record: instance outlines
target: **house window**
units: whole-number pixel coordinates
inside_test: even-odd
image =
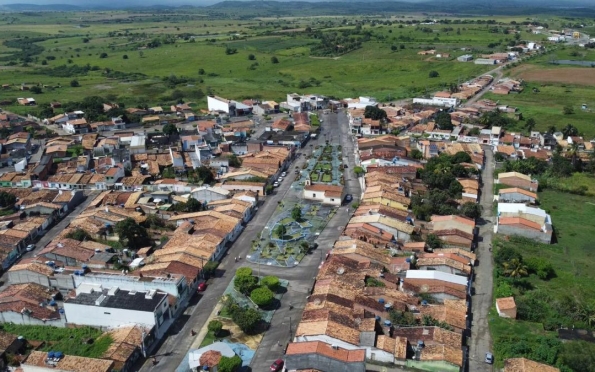
[[[313,197],[316,198],[316,194],[314,192]]]
[[[110,312],[104,312],[104,314],[108,315],[112,315],[111,314]]]
[[[332,202],[336,201],[334,200],[336,199],[331,199]]]

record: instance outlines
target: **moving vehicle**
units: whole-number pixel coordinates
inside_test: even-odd
[[[203,292],[205,291],[207,287],[207,283],[206,282],[203,282],[199,283],[199,284],[197,288],[198,292]]]
[[[493,354],[489,352],[486,352],[485,357],[485,363],[489,364],[493,364],[494,360]]]
[[[347,203],[352,201],[353,199],[352,195],[350,194],[346,194],[345,198],[345,202],[347,202]]]
[[[29,252],[30,252],[34,250],[35,249],[35,245],[33,244],[29,244],[28,246],[27,244],[26,251]]]
[[[281,359],[277,359],[270,367],[270,371],[273,372],[277,372],[281,371],[284,365],[284,361]]]

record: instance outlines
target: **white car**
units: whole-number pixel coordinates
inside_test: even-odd
[[[56,273],[60,273],[64,272],[65,268],[61,267],[57,268],[55,268],[54,271]]]
[[[273,185],[273,187],[279,187],[280,183],[279,185],[279,182],[274,182]]]
[[[283,177],[279,177],[277,180],[278,183],[279,181],[279,183],[283,181]]]
[[[286,172],[282,172],[281,177],[286,177],[287,173],[286,175]]]
[[[33,251],[35,249],[35,245],[34,244],[30,244],[26,247],[26,251],[29,252]]]

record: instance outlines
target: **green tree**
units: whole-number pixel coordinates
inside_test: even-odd
[[[209,184],[213,183],[215,179],[211,170],[211,169],[205,166],[201,166],[194,171],[197,175],[200,181],[201,181],[205,184]]]
[[[429,247],[433,249],[439,248],[442,246],[442,242],[440,238],[437,236],[433,234],[428,234],[426,238],[426,242],[428,246]]]
[[[367,118],[374,120],[386,120],[387,116],[387,112],[382,109],[375,106],[366,106],[365,109],[364,113],[364,117]]]
[[[437,71],[433,70],[429,72],[429,77],[431,78],[435,78],[439,77],[439,73]]]
[[[30,88],[30,91],[35,94],[41,94],[42,92],[42,88],[38,86],[34,86]]]
[[[238,168],[241,167],[242,163],[242,159],[238,157],[234,154],[232,154],[228,157],[228,161],[230,166]]]
[[[171,136],[179,133],[176,125],[172,123],[167,123],[169,124],[164,125],[162,129],[163,133],[169,136]]]
[[[530,132],[533,130],[536,125],[536,123],[535,119],[531,118],[528,118],[525,124],[525,128]]]
[[[239,292],[246,295],[250,294],[257,286],[258,279],[253,276],[249,276],[243,275],[245,276],[235,276],[234,281],[234,288]]]
[[[418,160],[423,159],[423,154],[420,150],[413,148],[410,154],[411,158]]]
[[[216,336],[220,333],[223,327],[223,325],[220,321],[216,320],[211,320],[208,324],[208,330],[210,333],[211,331],[213,335]]]
[[[564,138],[566,138],[570,136],[577,136],[578,134],[578,130],[575,126],[571,124],[567,124],[562,130],[562,132],[564,136]]]
[[[222,356],[217,367],[217,372],[235,372],[239,370],[239,369],[242,365],[242,360],[238,355],[234,355],[233,357]]]
[[[200,211],[204,208],[203,207],[202,203],[197,200],[197,199],[190,197],[186,203],[185,202],[185,206],[186,212],[196,212]]]
[[[248,56],[248,60],[256,60],[256,58],[254,54],[249,54]]]
[[[205,278],[206,279],[207,279],[213,275],[216,271],[217,268],[219,264],[219,262],[215,261],[208,261],[204,266],[202,271]]]
[[[287,232],[287,229],[285,225],[281,223],[279,223],[275,229],[275,233],[278,237],[279,239],[283,239]]]
[[[201,67],[198,71],[198,74],[201,75],[205,75],[205,70],[202,68]]]
[[[272,56],[271,59],[271,63],[276,64],[280,63],[279,62],[278,58],[276,56]]]
[[[418,321],[412,313],[408,311],[391,310],[389,313],[389,318],[393,325],[406,326],[413,326],[418,325]]]
[[[535,273],[540,279],[545,280],[549,280],[555,276],[555,271],[550,261],[545,258],[539,257],[531,257],[525,261],[529,272]]]
[[[519,278],[528,275],[528,268],[519,258],[514,258],[509,261],[503,263],[503,275],[514,278]]]
[[[66,236],[64,237],[80,241],[91,240],[92,240],[90,234],[86,231],[80,228],[77,228],[66,234]]]
[[[12,194],[8,193],[4,191],[0,191],[0,207],[4,208],[13,206],[16,202],[16,196]]]
[[[357,177],[361,177],[365,172],[364,168],[360,166],[355,166],[353,169],[354,172]]]
[[[125,60],[129,58],[128,55],[124,54],[122,57],[124,60],[125,58]]]
[[[452,124],[451,115],[444,111],[440,111],[436,116],[435,122],[439,129],[444,130],[450,130],[454,129],[454,125]]]
[[[74,79],[70,81],[70,86],[73,87],[80,87],[80,82],[79,84],[78,80]]]
[[[481,205],[477,203],[471,202],[467,202],[462,205],[460,211],[463,216],[470,218],[475,220],[481,216],[482,210],[483,209]]]
[[[569,115],[574,114],[574,110],[572,106],[568,105],[567,105],[563,107],[563,114],[565,115]]]
[[[146,229],[138,224],[134,219],[130,218],[126,218],[125,220],[118,222],[115,226],[115,232],[118,234],[120,242],[131,249],[138,249],[152,245],[151,244],[151,240],[148,234]]]
[[[292,218],[296,221],[299,222],[302,220],[302,213],[301,209],[299,205],[295,205],[292,210],[291,213]]]
[[[254,289],[250,294],[250,297],[253,302],[260,307],[265,307],[271,304],[274,298],[274,293],[267,287],[262,287]]]
[[[396,45],[392,45],[391,47],[391,51],[395,52],[396,50],[397,52],[398,48]]]
[[[100,58],[103,59],[108,57],[108,54],[104,52],[100,54]]]
[[[253,332],[258,324],[262,319],[261,314],[257,310],[250,308],[241,311],[236,313],[232,319],[240,328],[244,332],[249,334]]]
[[[271,291],[276,292],[279,288],[280,285],[279,278],[275,276],[265,276],[260,280],[261,285],[268,287]]]
[[[249,267],[241,267],[236,270],[235,276],[252,276],[253,272],[253,270]]]

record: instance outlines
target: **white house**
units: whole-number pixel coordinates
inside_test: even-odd
[[[303,192],[303,196],[305,199],[318,201],[324,204],[329,204],[335,206],[340,206],[342,202],[343,192],[343,187],[339,186],[322,184],[318,184],[312,185],[307,181]]]
[[[215,96],[208,96],[207,99],[208,107],[209,111],[222,112],[227,114],[230,116],[240,116],[250,114],[252,111],[252,107],[236,101],[226,99],[221,97]]]
[[[81,134],[88,133],[89,131],[89,126],[85,118],[81,118],[79,119],[70,119],[63,125],[63,129],[67,132],[73,134]]]
[[[167,294],[153,290],[146,291],[122,290],[118,287],[113,287],[109,289],[105,289],[98,285],[82,284],[76,290],[76,297],[65,299],[64,304],[64,310],[67,321],[71,324],[93,326],[91,327],[112,328],[127,325],[134,323],[147,328],[155,328],[156,338],[161,338],[171,323],[171,316]]]
[[[375,98],[371,97],[361,96],[358,98],[354,99],[350,98],[346,98],[345,100],[348,104],[348,108],[353,109],[363,109],[368,106],[375,106],[379,105]]]

